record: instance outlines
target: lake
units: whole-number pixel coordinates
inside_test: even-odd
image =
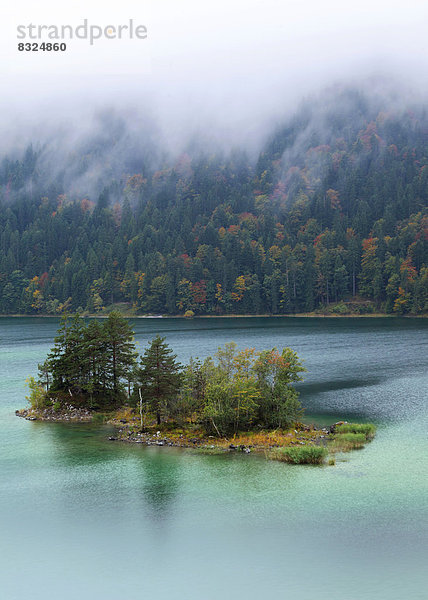
[[[404,600],[426,599],[428,579],[426,548],[428,528],[427,484],[428,450],[427,364],[428,322],[422,319],[376,318],[270,318],[138,319],[132,321],[140,352],[154,335],[161,333],[183,362],[191,356],[206,357],[227,341],[259,349],[289,346],[306,362],[305,382],[298,386],[308,422],[331,423],[339,419],[375,422],[378,426],[377,438],[363,450],[340,456],[335,466],[315,467],[269,462],[255,455],[200,456],[175,448],[152,448],[108,442],[109,428],[80,424],[67,425],[25,421],[14,416],[15,409],[25,406],[25,378],[35,373],[50,347],[59,323],[58,319],[2,318],[0,322],[0,441],[1,596],[7,600],[70,599],[111,600],[124,597],[182,600],[257,599],[264,595],[305,600]]]

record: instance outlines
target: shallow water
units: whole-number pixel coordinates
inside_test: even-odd
[[[342,456],[334,467],[293,466],[268,462],[256,456],[201,456],[179,450],[107,443],[108,428],[31,422],[14,417],[14,410],[25,405],[25,377],[35,373],[50,346],[59,322],[55,319],[0,319],[0,488],[2,596],[8,600],[50,598],[112,599],[124,595],[140,598],[177,599],[257,598],[271,593],[283,598],[348,600],[359,599],[426,599],[427,485],[427,322],[420,319],[341,319],[259,318],[134,320],[133,324],[141,350],[156,333],[164,335],[181,360],[213,353],[217,346],[233,339],[241,347],[265,348],[291,346],[304,359],[308,373],[299,387],[308,422],[331,423],[339,418],[374,421],[380,426],[375,440],[361,451]]]

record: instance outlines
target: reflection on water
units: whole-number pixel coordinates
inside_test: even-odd
[[[147,504],[151,510],[153,515],[157,520],[162,521],[167,518],[174,505],[174,501],[179,491],[180,479],[180,462],[169,452],[165,452],[165,448],[148,448],[139,462],[139,477],[141,484],[142,493]]]
[[[367,377],[359,379],[342,379],[322,382],[320,383],[302,383],[297,386],[300,393],[306,396],[312,395],[320,393],[340,390],[345,389],[351,389],[361,387],[365,387],[377,385],[383,380],[379,377]]]

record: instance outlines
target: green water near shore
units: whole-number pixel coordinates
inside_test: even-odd
[[[420,319],[380,319],[274,318],[134,320],[140,351],[156,332],[165,336],[181,360],[213,353],[218,345],[234,339],[240,347],[292,346],[305,361],[308,372],[300,390],[308,421],[331,423],[339,418],[377,422],[378,435],[365,449],[342,457],[334,467],[293,466],[265,461],[257,456],[199,456],[177,449],[114,444],[106,441],[109,428],[32,422],[15,418],[14,409],[24,406],[24,382],[47,353],[58,324],[55,319],[0,319],[0,412],[1,426],[0,459],[0,499],[2,596],[8,600],[50,598],[112,599],[124,595],[170,599],[258,598],[264,593],[286,598],[398,600],[426,598],[427,490],[427,322]]]

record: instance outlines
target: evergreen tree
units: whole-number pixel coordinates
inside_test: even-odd
[[[128,382],[128,391],[136,364],[137,355],[133,339],[134,333],[126,320],[116,311],[112,311],[105,322],[102,331],[107,356],[106,375],[107,379],[110,383],[114,396],[123,391],[124,381]]]
[[[89,404],[93,406],[94,398],[97,398],[96,405],[102,405],[111,402],[117,403],[123,396],[126,383],[129,390],[135,368],[137,355],[133,341],[133,332],[126,320],[118,312],[112,312],[104,323],[93,321],[86,325],[78,315],[71,320],[66,315],[62,321],[55,342],[46,362],[38,367],[43,381],[47,388],[51,380],[50,390],[65,392],[72,396],[75,392],[84,399],[89,395]]]
[[[169,402],[179,391],[181,380],[181,365],[176,361],[176,357],[165,342],[165,339],[157,335],[151,342],[141,358],[141,365],[137,373],[137,381],[140,388],[141,398],[148,402],[156,416],[158,426],[161,422],[162,413],[165,413]]]
[[[104,325],[98,321],[92,320],[85,329],[83,341],[84,347],[84,357],[87,367],[87,375],[86,388],[90,396],[91,401],[94,396],[102,398],[106,396],[107,388],[108,354],[106,341],[104,333]]]
[[[83,347],[84,323],[78,314],[71,319],[66,314],[61,321],[61,325],[54,340],[55,344],[50,353],[47,360],[52,374],[52,389],[55,390],[67,391],[72,397],[73,391],[80,392],[84,387],[85,374],[86,364],[84,358],[84,345]]]

